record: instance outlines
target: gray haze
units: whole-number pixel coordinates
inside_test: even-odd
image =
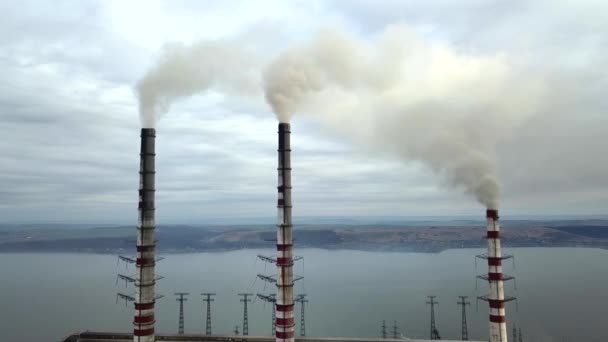
[[[607,4],[602,1],[428,1],[421,3],[386,1],[349,1],[289,2],[270,0],[264,6],[248,1],[205,2],[185,1],[144,2],[66,1],[51,4],[38,1],[2,2],[0,9],[4,15],[0,25],[0,124],[4,136],[0,140],[0,214],[4,221],[136,222],[139,104],[133,86],[162,60],[163,46],[194,47],[201,41],[229,41],[242,38],[274,57],[290,46],[306,44],[321,27],[340,27],[357,41],[374,42],[387,26],[402,22],[420,42],[440,46],[461,56],[502,61],[512,70],[522,71],[529,80],[541,79],[552,88],[541,113],[527,115],[502,131],[491,155],[502,184],[501,207],[505,215],[528,214],[604,214],[608,200],[608,161],[603,157],[608,127],[605,91],[608,87],[605,64],[608,42]],[[199,222],[209,217],[246,217],[273,216],[276,193],[276,122],[261,93],[258,100],[233,96],[231,88],[215,83],[202,95],[176,94],[183,99],[172,103],[170,117],[158,123],[158,221],[163,222]],[[329,126],[309,115],[293,117],[294,216],[374,216],[478,214],[481,208],[460,191],[445,187],[429,164],[396,158],[394,150],[363,149],[353,142],[351,131],[327,132],[341,122]],[[521,89],[505,90],[505,99]],[[445,102],[429,104],[442,110]]]

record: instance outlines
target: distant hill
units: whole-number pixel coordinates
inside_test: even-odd
[[[294,227],[295,244],[300,248],[348,249],[376,251],[409,251],[436,252],[447,249],[460,248],[485,247],[485,228],[482,223],[459,220],[435,222],[420,221],[397,224],[388,223],[364,224],[329,223],[323,224],[301,224]],[[49,227],[23,227],[0,230],[0,252],[66,252],[129,253],[134,251],[136,230],[134,226],[78,228],[53,225]],[[198,226],[176,225],[160,225],[156,231],[159,251],[169,253],[208,251],[220,251],[250,248],[267,248],[275,246],[276,228],[271,224],[253,225],[210,225]],[[513,247],[556,247],[569,246],[606,248],[608,244],[608,221],[599,220],[565,221],[526,221],[503,221],[503,245]]]
[[[558,226],[550,227],[556,230],[587,237],[599,239],[608,239],[608,227],[601,225],[595,225],[591,226],[587,225],[568,225],[564,226]]]
[[[317,226],[321,225],[354,226],[384,225],[395,226],[456,226],[481,225],[485,223],[484,213],[480,211],[479,215],[439,216],[297,216],[297,224]],[[561,225],[608,225],[608,215],[566,215],[550,216],[528,215],[505,215],[501,221],[503,225],[508,226],[512,225],[521,226],[535,224],[556,226]],[[219,218],[207,218],[203,220],[190,220],[186,218],[184,223],[170,225],[172,226],[213,227],[215,228],[224,227],[230,229],[237,227],[249,227],[274,226],[277,217],[269,216],[267,217],[241,217]],[[126,227],[133,227],[134,223],[97,224],[93,223],[42,223],[0,223],[0,231],[42,229],[66,229],[70,230],[96,228],[94,227],[108,228],[121,226]]]

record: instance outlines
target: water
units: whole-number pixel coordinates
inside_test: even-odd
[[[475,290],[475,256],[483,251],[474,249],[451,250],[436,254],[408,253],[387,253],[307,249],[298,252],[304,256],[304,263],[298,262],[295,272],[306,277],[296,285],[296,293],[307,292],[310,301],[306,309],[307,334],[313,336],[379,336],[381,321],[385,319],[390,327],[396,319],[400,330],[407,336],[428,338],[429,310],[425,303],[426,295],[437,295],[439,303],[437,310],[438,328],[443,338],[459,339],[460,335],[460,310],[456,303],[459,295],[469,295],[472,304],[468,316],[470,337],[481,341],[487,336],[487,304],[481,301],[477,312],[474,298],[484,292],[486,284],[479,280],[479,290]],[[82,330],[131,331],[132,304],[115,303],[115,292],[126,291],[123,283],[115,284],[116,272],[125,272],[123,263],[117,268],[115,256],[88,254],[0,254],[0,267],[3,276],[0,285],[0,329],[3,341],[57,341],[68,333]],[[559,248],[524,248],[508,250],[516,255],[516,270],[508,263],[504,273],[513,273],[517,278],[517,292],[512,283],[506,286],[508,293],[519,296],[518,311],[515,304],[508,305],[509,333],[512,321],[522,328],[525,341],[606,341],[605,314],[608,301],[608,251],[595,249]],[[259,253],[272,254],[272,250],[244,250],[235,252],[170,255],[158,265],[158,273],[166,277],[158,283],[158,292],[167,295],[157,303],[157,331],[177,332],[178,305],[173,292],[191,292],[185,314],[185,333],[204,332],[204,308],[199,292],[217,292],[216,300],[213,304],[213,333],[229,333],[237,325],[242,328],[242,307],[236,294],[240,292],[269,293],[275,288],[256,279],[256,273],[272,274],[275,269],[254,257]],[[271,306],[257,300],[250,304],[250,335],[270,335]],[[479,263],[478,272],[484,272],[483,263]],[[134,270],[130,265],[126,273],[131,274]],[[300,305],[296,309],[298,323]]]

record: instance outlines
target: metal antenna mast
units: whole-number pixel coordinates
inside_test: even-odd
[[[392,334],[393,332],[393,339],[397,339],[399,338],[398,335],[399,334],[398,329],[397,322],[395,319],[394,323],[393,328]]]
[[[387,338],[387,333],[385,320],[382,321],[382,327],[381,325],[382,331],[381,330],[382,335],[382,338],[385,339]]]
[[[259,298],[266,302],[271,303],[272,307],[272,322],[271,327],[272,335],[274,336],[276,331],[275,327],[276,313],[276,305],[275,307],[276,301],[276,294],[265,295],[261,294],[257,294],[258,298]]]
[[[183,336],[184,332],[184,305],[183,303],[187,300],[186,296],[190,294],[188,293],[183,292],[179,292],[174,295],[178,296],[177,301],[180,302],[179,309],[179,313],[178,334]]]
[[[204,297],[202,302],[206,302],[207,311],[206,314],[206,335],[211,335],[212,333],[211,312],[211,302],[215,300],[214,299],[210,297],[217,295],[214,293],[202,293],[200,294]]]
[[[305,303],[306,303],[310,302],[306,298],[306,294],[300,294],[295,298],[294,302],[299,302],[301,306],[300,321],[300,334],[301,338],[306,336],[305,315]]]
[[[434,308],[436,304],[438,304],[439,303],[435,301],[436,296],[432,295],[430,296],[426,296],[430,299],[426,303],[429,304],[431,308],[431,316],[430,335],[430,339],[433,340],[440,340],[441,338],[439,333],[436,327],[435,313]]]
[[[469,297],[465,296],[459,296],[460,300],[457,304],[462,307],[462,325],[461,336],[461,340],[465,341],[469,340],[468,335],[467,319],[466,314],[466,306],[471,304],[467,301],[465,300]]]
[[[242,334],[244,335],[248,335],[248,302],[251,302],[250,296],[254,296],[253,295],[252,293],[239,293],[238,295],[244,297],[239,300],[244,303],[243,319]]]

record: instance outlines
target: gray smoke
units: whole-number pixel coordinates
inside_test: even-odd
[[[228,40],[200,41],[192,44],[172,43],[166,45],[161,53],[158,63],[137,83],[136,90],[138,97],[141,122],[143,127],[154,127],[161,116],[167,112],[174,101],[211,89],[215,89],[224,93],[233,94],[246,94],[259,93],[259,79],[260,61],[254,47],[248,45],[241,39]]]
[[[339,30],[325,30],[306,43],[287,49],[268,66],[264,73],[265,96],[280,121],[287,122],[295,113],[317,119],[334,132],[345,135],[371,149],[396,154],[402,159],[422,162],[442,177],[448,185],[462,188],[487,207],[497,208],[500,189],[497,167],[496,144],[505,138],[524,120],[538,110],[544,91],[541,82],[528,79],[508,64],[508,58],[502,55],[482,56],[461,53],[444,44],[421,40],[403,26],[393,26],[367,42]]]

